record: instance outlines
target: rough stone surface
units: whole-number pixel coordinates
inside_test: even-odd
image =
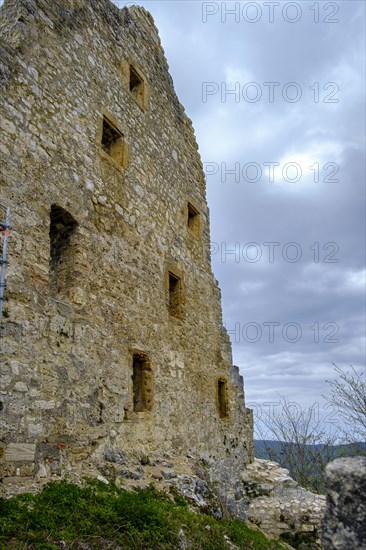
[[[322,540],[323,548],[327,550],[333,550],[366,549],[366,457],[359,457],[350,458],[338,458],[326,466],[326,474],[327,505],[323,523],[323,533]]]
[[[267,533],[277,538],[281,538],[290,544],[303,549],[321,548],[321,522],[325,507],[325,497],[311,493],[303,488],[289,476],[289,472],[278,464],[274,462],[260,459],[255,459],[253,463],[249,465],[243,473],[243,479],[244,491],[249,500],[248,513],[248,519]]]
[[[50,479],[57,481],[64,479],[83,486],[85,476],[97,478],[105,483],[114,482],[118,487],[122,487],[127,490],[135,490],[148,487],[153,483],[156,489],[168,494],[179,492],[186,498],[193,509],[202,511],[221,519],[224,513],[228,513],[227,500],[221,497],[210,480],[210,472],[202,462],[198,462],[192,457],[177,455],[173,452],[168,453],[152,453],[147,464],[144,457],[136,455],[130,455],[128,462],[129,468],[115,461],[116,456],[109,455],[109,459],[102,460],[98,463],[84,462],[72,468],[68,466],[63,469],[61,473],[55,472],[47,472],[41,468],[37,476],[29,477],[5,477],[1,493],[9,497],[26,491],[33,493],[38,493]],[[246,507],[240,503],[244,511]],[[239,511],[235,510],[236,516]]]
[[[34,462],[35,458],[36,444],[22,444],[10,443],[6,448],[4,455],[4,461],[9,462],[18,461],[23,462]]]
[[[253,457],[252,418],[244,403],[243,381],[232,362],[230,341],[222,325],[220,292],[210,267],[209,213],[206,201],[204,176],[191,123],[177,99],[157,31],[149,13],[138,7],[119,9],[107,0],[5,0],[1,10],[0,67],[2,143],[1,203],[11,207],[12,229],[9,239],[5,315],[1,324],[0,344],[3,457],[10,457],[11,445],[36,445],[34,464],[0,458],[1,475],[46,478],[89,463],[108,470],[108,462],[137,482],[142,473],[134,462],[149,464],[156,453],[173,452],[177,457],[189,454],[205,463],[209,479],[228,499],[229,505],[245,517],[245,507],[240,498],[240,472]],[[176,470],[159,465],[157,476],[172,478]]]

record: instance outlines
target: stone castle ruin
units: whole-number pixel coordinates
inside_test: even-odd
[[[244,468],[253,458],[252,418],[244,403],[243,381],[232,361],[230,341],[222,325],[220,292],[211,270],[209,220],[203,171],[191,123],[176,96],[158,33],[150,14],[140,7],[119,9],[108,0],[5,0],[1,9],[0,74],[2,123],[0,217],[5,230],[6,207],[11,215],[1,327],[1,422],[0,465],[2,478],[58,475],[62,469],[99,461],[148,464],[149,458],[168,452],[176,456],[190,456],[205,464],[211,481],[233,496]]]
[[[159,36],[150,14],[141,7],[118,8],[108,0],[5,0],[0,10],[0,121],[0,477],[5,495],[39,488],[37,483],[64,475],[104,474],[133,488],[154,479],[173,484],[200,507],[215,504],[262,527],[271,536],[301,541],[302,548],[319,548],[325,498],[302,489],[278,464],[253,457],[253,423],[251,411],[245,407],[243,381],[232,361],[230,339],[223,328],[219,288],[211,270],[209,222],[204,176],[192,125],[176,97]],[[323,548],[347,548],[364,544],[365,507],[359,506],[365,479],[358,480],[357,467],[342,463],[328,472],[330,492],[323,536]],[[348,482],[342,489],[340,478]],[[355,503],[345,515],[344,509]]]

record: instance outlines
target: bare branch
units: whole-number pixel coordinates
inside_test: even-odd
[[[352,365],[348,372],[333,363],[334,369],[339,378],[335,380],[327,381],[330,387],[331,392],[329,396],[323,396],[330,404],[337,408],[342,419],[344,420],[346,427],[342,429],[348,441],[366,440],[366,380],[365,373],[358,373]]]
[[[256,419],[256,428],[265,446],[265,450],[262,454],[263,458],[269,457],[289,470],[291,476],[303,486],[317,492],[322,492],[324,483],[323,474],[325,466],[334,456],[336,442],[339,434],[337,430],[332,433],[326,432],[323,428],[314,406],[309,408],[301,408],[298,404],[288,401],[284,396],[280,396],[279,409],[274,409],[263,417]]]

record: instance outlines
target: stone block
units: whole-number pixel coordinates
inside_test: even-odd
[[[326,550],[333,550],[366,549],[366,457],[359,456],[352,458],[339,458],[327,465],[326,470],[326,482],[327,500],[326,511],[323,522],[322,547]]]
[[[6,448],[4,455],[4,460],[8,462],[33,462],[35,458],[35,454],[36,446],[35,444],[21,443],[10,443]]]

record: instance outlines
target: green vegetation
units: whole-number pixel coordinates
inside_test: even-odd
[[[230,547],[230,541],[241,549],[282,549],[282,544],[267,540],[262,533],[250,529],[240,520],[217,520],[210,516],[196,513],[190,510],[185,500],[175,492],[171,494],[159,493],[153,487],[135,492],[128,492],[113,485],[88,479],[83,488],[65,481],[48,483],[39,494],[34,495],[27,493],[7,499],[0,499],[0,546],[1,550],[16,549],[56,550],[60,548],[131,549],[137,550],[190,548],[204,550],[222,550]]]

